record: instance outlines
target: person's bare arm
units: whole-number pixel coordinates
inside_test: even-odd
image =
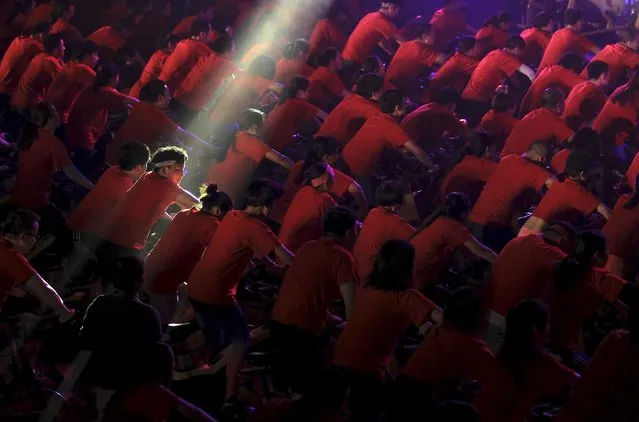
[[[535,80],[536,74],[534,70],[528,66],[524,64],[522,64],[518,69],[518,71],[527,77],[531,82]]]
[[[294,167],[294,162],[287,157],[280,153],[274,150],[270,150],[265,156],[265,158],[272,162],[281,166],[289,171]]]
[[[464,246],[470,250],[473,254],[487,261],[492,264],[496,260],[497,256],[496,253],[473,237],[472,239],[464,243]]]
[[[351,282],[340,285],[340,290],[345,306],[346,318],[349,319],[352,314],[353,307],[355,299],[356,291],[357,286],[355,282]]]
[[[437,171],[437,168],[428,154],[420,147],[413,141],[409,141],[404,144],[404,147],[409,151],[424,165],[428,167],[429,171],[433,172]]]
[[[294,257],[295,257],[293,253],[287,249],[284,245],[280,244],[274,250],[274,252],[277,257],[280,261],[286,265],[290,266],[292,264]]]
[[[316,119],[317,119],[323,122],[327,118],[328,114],[328,113],[322,110],[320,110],[316,115]]]
[[[88,190],[92,190],[95,186],[92,182],[87,179],[75,166],[71,165],[63,168],[63,173],[71,180],[77,184]]]
[[[180,189],[176,201],[177,205],[182,209],[188,209],[200,203],[199,199],[189,192],[181,188]]]
[[[535,233],[539,233],[543,230],[546,225],[546,223],[544,220],[534,216],[530,216],[520,231],[519,236],[523,236],[529,234]]]
[[[73,317],[75,311],[69,310],[58,294],[40,275],[36,273],[24,284],[24,288],[30,293],[37,297],[41,303],[50,307],[59,315],[62,322],[67,321]]]
[[[609,220],[612,212],[609,207],[602,203],[600,203],[597,207],[596,211],[600,214],[607,220]]]
[[[544,183],[547,188],[550,188],[555,181],[556,183],[556,179],[553,175],[552,177],[548,178]]]

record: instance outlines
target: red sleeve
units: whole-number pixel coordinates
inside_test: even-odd
[[[261,162],[264,158],[267,153],[271,151],[271,148],[258,139],[256,138],[252,138],[247,144],[242,147],[242,152],[248,156],[252,160],[257,163]]]
[[[166,136],[170,136],[178,131],[179,127],[169,116],[162,112],[158,114],[159,121],[152,123],[160,128],[159,131]]]
[[[385,19],[380,19],[376,29],[387,39],[388,39],[393,37],[397,30],[395,26],[389,21]]]
[[[572,206],[586,216],[587,216],[594,212],[597,208],[601,202],[600,200],[585,189],[579,189],[575,194],[571,202],[571,206]]]
[[[522,64],[516,57],[506,54],[501,54],[502,59],[500,64],[499,62],[499,68],[509,77],[513,75],[521,66]]]
[[[403,307],[410,321],[414,326],[419,327],[428,322],[433,311],[436,307],[432,302],[415,289],[411,289],[401,293],[402,297]]]
[[[469,230],[462,224],[456,221],[451,221],[451,224],[448,225],[444,234],[448,243],[450,247],[455,248],[462,245],[473,238]]]
[[[580,46],[582,50],[582,54],[584,54],[592,50],[595,46],[595,45],[591,40],[586,37],[578,35],[578,42],[579,48]]]
[[[386,138],[390,145],[395,148],[399,148],[403,146],[408,142],[413,141],[412,137],[405,131],[404,131],[400,125],[389,125],[387,131]]]
[[[358,279],[355,262],[353,257],[349,254],[345,253],[336,263],[336,281],[339,286],[352,282],[358,283]]]
[[[249,244],[253,252],[257,258],[261,258],[272,252],[280,243],[274,233],[263,223],[257,222],[252,230],[246,231],[249,235]]]
[[[575,372],[557,361],[549,355],[545,355],[542,362],[537,371],[536,377],[543,385],[541,386],[542,394],[546,396],[554,396],[560,393],[565,387],[573,384],[577,379]]]
[[[125,100],[129,97],[126,95],[121,93],[114,89],[107,89],[102,91],[102,96],[106,104],[108,104],[108,108],[113,109],[121,109],[125,107]]]
[[[56,142],[52,143],[51,150],[53,166],[56,171],[60,171],[66,167],[71,166],[72,162],[64,145],[60,141],[56,139]]]
[[[330,77],[327,81],[327,86],[332,96],[338,96],[342,94],[342,92],[346,91],[346,87],[342,82],[338,75],[331,73]]]
[[[553,136],[560,142],[564,143],[571,137],[574,135],[574,131],[566,125],[562,119],[557,119],[554,124],[553,132]]]
[[[594,269],[591,279],[591,285],[593,289],[606,298],[607,301],[614,302],[618,297],[622,289],[627,283],[625,280],[611,274],[601,269]]]
[[[402,240],[408,240],[410,236],[415,233],[415,228],[408,223],[407,221],[400,217],[396,221],[396,225],[392,229],[392,238]]]
[[[528,184],[532,187],[537,190],[541,190],[545,183],[551,176],[549,172],[540,166],[533,163],[529,163],[524,166],[525,173],[523,176],[527,178]]]
[[[300,103],[300,107],[297,112],[299,113],[300,120],[304,123],[311,121],[315,118],[321,109],[314,105],[304,101],[304,102]]]
[[[16,251],[10,250],[7,253],[11,255],[8,259],[4,259],[5,266],[4,270],[8,274],[10,279],[13,281],[13,285],[16,286],[23,284],[33,276],[37,274],[37,271],[32,267],[24,256]]]

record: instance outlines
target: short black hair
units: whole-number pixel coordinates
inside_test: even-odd
[[[285,47],[283,53],[283,57],[287,59],[297,59],[300,53],[308,53],[310,48],[307,40],[303,39],[298,39],[288,43]]]
[[[404,197],[407,192],[406,191],[405,184],[399,180],[388,180],[381,183],[376,190],[375,195],[375,201],[378,206],[400,206],[404,204]]]
[[[218,54],[224,54],[232,50],[234,45],[234,40],[228,33],[223,33],[216,37],[216,38],[211,44],[211,50]]]
[[[352,230],[357,219],[353,211],[348,208],[341,206],[339,206],[328,211],[325,216],[323,225],[324,233],[339,236],[344,236],[348,231]]]
[[[42,34],[48,34],[51,29],[51,23],[47,22],[41,22],[26,30],[25,29],[25,34],[30,36]]]
[[[4,235],[19,235],[28,231],[32,230],[34,225],[40,221],[40,217],[32,211],[24,209],[18,209],[9,213],[2,223],[0,225],[0,233]]]
[[[367,281],[367,285],[378,290],[402,292],[410,288],[413,278],[413,271],[415,255],[415,249],[411,243],[400,240],[390,240],[382,245],[374,260],[372,272],[370,274]]]
[[[264,179],[254,181],[250,184],[244,194],[244,206],[253,206],[257,207],[261,206],[270,207],[283,193],[280,185],[273,181]]]
[[[574,52],[567,52],[562,55],[558,63],[558,64],[567,69],[571,70],[575,73],[580,73],[584,64],[580,55]]]
[[[139,100],[153,103],[157,101],[159,97],[165,94],[167,86],[165,82],[157,79],[154,79],[141,88],[140,93]]]
[[[389,89],[383,93],[380,102],[380,108],[382,112],[388,114],[393,113],[398,106],[401,107],[403,104],[403,94],[399,90],[395,89]]]
[[[603,75],[609,72],[609,65],[602,61],[598,60],[594,60],[588,64],[587,68],[588,78],[592,80],[597,79]]]
[[[499,92],[493,97],[492,104],[492,108],[495,112],[504,113],[512,109],[515,105],[515,98],[513,94],[509,92],[505,93],[503,92]]]
[[[559,105],[564,103],[565,99],[564,95],[559,89],[555,88],[547,88],[542,94],[541,103],[543,107],[548,108],[553,108]]]
[[[463,54],[467,53],[474,48],[477,42],[475,38],[473,37],[467,36],[464,36],[460,37],[457,44],[457,51]]]
[[[118,167],[124,171],[129,171],[140,165],[147,165],[150,158],[150,151],[148,147],[140,142],[136,141],[127,141],[120,146],[118,150]]]
[[[48,34],[44,37],[43,42],[44,49],[47,53],[52,54],[56,50],[60,48],[60,43],[63,39],[61,33],[54,34]]]
[[[541,29],[546,26],[549,25],[552,20],[552,17],[549,13],[545,12],[541,12],[536,15],[533,19],[532,25],[534,28]]]
[[[131,255],[118,258],[108,263],[110,265],[105,265],[102,274],[102,279],[103,285],[111,285],[117,289],[126,293],[131,294],[135,293],[141,286],[144,275],[144,262],[139,258]]]
[[[372,73],[367,73],[359,77],[356,83],[354,92],[357,94],[369,99],[373,97],[374,94],[382,91],[384,81],[382,77],[376,74]]]
[[[331,62],[336,60],[339,54],[339,50],[333,47],[329,47],[316,57],[315,61],[317,66],[321,66],[325,67],[330,65]]]
[[[577,9],[566,9],[565,12],[565,24],[568,25],[575,25],[578,23],[583,20],[584,15],[582,11]]]
[[[96,53],[99,53],[99,47],[93,42],[89,40],[84,40],[79,46],[77,50],[77,54],[76,59],[81,60],[88,56],[90,56]]]
[[[519,49],[524,49],[526,44],[525,43],[524,39],[519,36],[513,36],[508,39],[506,43],[505,48],[510,50]]]
[[[188,161],[188,156],[187,152],[183,149],[178,147],[172,146],[167,146],[159,149],[154,153],[151,159],[151,164],[156,164],[167,161],[174,161],[178,164],[184,164]]]
[[[263,78],[268,80],[272,80],[276,73],[276,64],[273,58],[265,55],[259,55],[250,63],[247,72],[254,76],[259,76]]]
[[[427,23],[420,23],[414,26],[413,30],[416,37],[416,38],[420,38],[424,36],[425,35],[431,35],[433,32],[433,28],[431,24]]]
[[[99,87],[108,86],[111,80],[115,78],[119,75],[119,69],[117,65],[113,62],[109,62],[104,64],[97,70],[94,85],[96,88]]]
[[[191,36],[198,36],[202,33],[206,33],[210,31],[211,29],[211,24],[205,20],[201,19],[198,19],[193,22],[191,29]]]
[[[442,105],[449,106],[447,105],[457,104],[460,102],[461,98],[458,92],[452,88],[447,86],[443,86],[438,92],[436,98],[436,103]]]
[[[480,330],[483,325],[483,311],[482,302],[480,297],[475,290],[469,287],[462,287],[454,292],[451,296],[444,310],[444,321],[451,323],[460,330],[466,333],[474,333]]]

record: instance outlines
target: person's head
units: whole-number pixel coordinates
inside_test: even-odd
[[[305,184],[321,192],[328,192],[334,183],[334,179],[335,177],[333,168],[328,164],[319,162],[314,164],[307,169],[304,174],[304,180]]]
[[[353,211],[346,207],[339,206],[328,211],[324,217],[323,226],[325,235],[334,237],[340,240],[341,245],[351,250],[357,238],[357,218],[353,212]]]
[[[560,116],[563,114],[565,106],[565,97],[563,93],[559,89],[555,88],[547,88],[542,94],[541,101],[541,105],[545,108],[557,115]]]
[[[110,87],[114,88],[118,86],[120,74],[118,66],[114,63],[110,62],[104,64],[97,70],[94,85],[95,90],[105,87]]]
[[[341,55],[337,49],[333,47],[329,47],[316,57],[315,61],[317,66],[326,67],[330,68],[334,70],[339,70],[343,68],[343,63]]]
[[[497,92],[492,100],[492,108],[495,112],[500,113],[508,113],[513,114],[516,107],[516,103],[514,95],[510,92]]]
[[[378,75],[372,73],[368,73],[363,75],[357,80],[354,91],[357,94],[365,98],[377,101],[380,98],[384,83],[383,78]]]
[[[283,56],[286,59],[293,60],[298,59],[303,62],[307,62],[310,48],[308,42],[304,39],[297,39],[296,41],[290,42],[284,47]]]
[[[133,19],[129,18],[126,19],[120,23],[118,27],[120,35],[126,40],[130,39],[133,35],[135,30],[136,30],[136,25]]]
[[[616,32],[621,42],[625,44],[629,47],[635,50],[639,47],[639,36],[638,32],[634,24],[629,25]]]
[[[472,56],[478,56],[480,52],[479,45],[474,37],[466,36],[461,36],[457,44],[457,51],[461,54]]]
[[[567,290],[574,286],[584,282],[588,279],[587,275],[593,267],[599,267],[605,265],[607,259],[606,248],[606,240],[602,233],[598,231],[584,231],[577,236],[572,253],[557,263],[554,268],[554,287],[558,290]]]
[[[443,3],[443,8],[447,10],[448,11],[457,12],[461,11],[465,9],[465,3],[461,0],[444,0]]]
[[[478,157],[482,157],[486,156],[488,148],[490,147],[493,141],[489,133],[484,131],[480,131],[472,134],[468,141],[466,146],[465,151],[467,155],[472,155]]]
[[[552,17],[548,12],[542,12],[538,14],[533,18],[532,27],[548,32],[552,32],[554,24]]]
[[[60,126],[60,118],[55,108],[49,103],[39,103],[31,112],[30,121],[23,125],[22,126],[19,133],[17,143],[17,147],[19,151],[25,151],[29,150],[38,137],[40,128],[53,133]]]
[[[403,104],[403,95],[399,90],[395,89],[389,89],[383,93],[380,102],[380,108],[383,113],[399,118],[405,115],[405,110]]]
[[[230,197],[225,193],[218,190],[217,184],[209,184],[206,188],[203,196],[199,197],[202,204],[202,211],[221,219],[225,216],[227,212],[233,209],[233,203]]]
[[[573,252],[576,240],[577,234],[576,230],[570,223],[562,221],[552,221],[542,230],[541,235],[545,243],[560,248],[564,253],[569,254]]]
[[[213,33],[210,22],[202,19],[198,19],[193,22],[191,29],[191,38],[198,39],[204,42],[209,42],[213,35]]]
[[[253,135],[258,136],[262,133],[264,122],[265,117],[264,113],[258,110],[254,109],[245,109],[240,115],[238,119],[238,129],[249,133]]]
[[[436,103],[447,108],[448,112],[452,114],[455,112],[457,105],[461,99],[459,93],[452,88],[447,86],[443,86],[438,92],[435,100]]]
[[[64,41],[61,34],[49,34],[44,37],[43,41],[44,51],[48,54],[55,57],[60,58],[64,57],[65,50],[65,46]]]
[[[340,24],[344,24],[348,22],[349,18],[348,14],[344,5],[340,2],[333,2],[333,3],[326,13],[326,18],[332,22]]]
[[[470,334],[478,333],[484,326],[485,317],[481,299],[475,290],[469,287],[462,287],[454,292],[450,298],[444,310],[444,323],[450,324],[461,331]]]
[[[508,31],[511,29],[512,25],[512,17],[510,13],[502,12],[496,16],[496,22],[498,26],[498,28],[504,30],[504,31]]]
[[[306,77],[297,76],[292,79],[286,86],[283,91],[280,97],[279,102],[281,104],[292,98],[296,98],[304,100],[308,100],[309,90],[309,81]]]
[[[433,43],[433,30],[432,25],[424,23],[417,24],[414,29],[414,32],[417,40],[420,40],[429,45]]]
[[[16,5],[14,10],[19,14],[23,14],[28,15],[32,13],[36,6],[35,0],[23,0],[25,1],[18,2]]]
[[[379,11],[386,16],[390,18],[394,18],[397,17],[403,5],[403,0],[382,0]]]
[[[244,195],[244,203],[247,211],[257,215],[268,216],[274,203],[282,194],[282,188],[276,183],[269,180],[257,180],[250,183]]]
[[[234,59],[236,52],[236,45],[234,41],[231,36],[225,33],[221,33],[211,44],[212,51],[221,56],[225,57],[229,59]]]
[[[601,87],[608,85],[609,81],[609,65],[603,61],[595,60],[588,64],[587,69],[588,76],[589,80]]]
[[[122,295],[133,298],[139,291],[142,286],[144,274],[144,264],[142,260],[134,256],[124,256],[116,259],[110,262],[104,268],[102,276],[102,282],[104,286],[110,285]]]
[[[548,160],[549,154],[549,146],[547,142],[541,141],[534,141],[530,146],[528,150],[525,154],[526,158],[532,161],[542,164],[546,164]]]
[[[529,299],[521,302],[509,312],[506,318],[506,331],[503,345],[499,353],[499,358],[510,370],[520,368],[523,363],[536,356],[543,351],[544,343],[548,335],[549,327],[549,313],[547,308],[542,302],[535,300]]]
[[[120,146],[118,150],[118,166],[121,170],[126,172],[131,175],[136,179],[142,176],[146,172],[150,157],[150,151],[148,147],[140,142],[136,141],[127,141]]]
[[[405,201],[404,198],[407,193],[406,185],[401,180],[388,180],[381,183],[375,191],[375,201],[378,206],[396,210],[403,206]]]
[[[576,181],[585,182],[587,179],[590,160],[590,154],[585,151],[574,151],[570,153],[567,159],[564,174],[568,177]]]
[[[383,78],[385,71],[385,65],[379,56],[375,55],[371,55],[365,59],[362,63],[360,70],[362,75],[370,73],[378,75]]]
[[[439,404],[435,410],[432,418],[432,422],[479,422],[481,419],[478,410],[471,404],[466,402],[454,400],[450,400]]]
[[[166,83],[160,80],[156,79],[149,82],[149,83],[142,87],[139,98],[142,101],[148,102],[153,104],[160,108],[164,109],[168,108],[171,98],[170,92]]]
[[[61,18],[67,21],[71,20],[75,14],[75,5],[71,2],[67,0],[56,0],[54,3],[54,10],[53,15],[54,21]]]
[[[575,151],[581,151],[587,153],[590,159],[597,158],[600,154],[602,146],[601,136],[596,131],[589,127],[585,127],[577,131],[570,142],[570,148]]]
[[[513,36],[508,39],[505,46],[505,50],[516,56],[521,55],[525,48],[525,41],[519,36]]]
[[[467,194],[460,192],[450,192],[445,198],[438,210],[439,216],[445,216],[452,219],[460,221],[465,221],[471,207],[471,201]]]
[[[198,14],[198,19],[208,22],[211,22],[214,16],[214,9],[213,4],[209,3],[203,9],[202,8]]]
[[[79,53],[77,56],[77,61],[81,64],[85,65],[93,69],[98,64],[99,60],[99,48],[96,44],[88,40],[84,40],[79,49]]]
[[[25,35],[36,39],[41,40],[50,32],[51,28],[51,24],[48,22],[42,22],[30,28],[25,31]]]
[[[171,146],[169,147],[163,147],[157,150],[153,155],[151,159],[151,162],[154,172],[160,176],[169,179],[174,185],[179,185],[186,171],[185,167],[188,159],[188,155],[184,149]]]
[[[260,55],[253,60],[250,64],[247,71],[252,75],[261,77],[268,80],[272,80],[276,73],[276,65],[275,61],[271,57],[264,55]]]
[[[39,224],[40,219],[38,215],[31,211],[23,209],[20,209],[10,212],[5,219],[0,225],[0,235],[11,243],[13,248],[19,252],[25,254],[29,252],[35,244],[38,238]]]
[[[400,240],[390,240],[382,245],[373,262],[373,268],[367,280],[367,286],[377,289],[377,290],[401,292],[411,288],[413,281],[413,271],[415,255],[415,248],[408,242]]]
[[[572,52],[567,53],[563,54],[558,63],[558,64],[567,69],[575,73],[580,73],[583,67],[583,63],[580,55],[576,53]]]
[[[582,30],[583,26],[583,18],[584,16],[582,11],[577,9],[566,9],[565,14],[565,25],[573,28],[578,31]]]

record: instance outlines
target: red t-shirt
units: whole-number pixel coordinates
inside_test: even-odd
[[[509,137],[506,139],[504,147],[500,154],[502,158],[511,154],[522,154],[527,152],[529,148],[534,142],[541,141],[564,143],[568,141],[574,134],[573,130],[569,128],[560,116],[545,108],[539,108],[527,114],[513,129]]]
[[[405,116],[401,123],[401,127],[410,137],[421,145],[429,150],[434,149],[440,146],[442,136],[446,133],[456,137],[465,127],[456,116],[450,113],[445,106],[440,105],[436,103],[430,103],[421,106]]]
[[[444,51],[448,46],[452,40],[467,28],[465,12],[457,13],[443,8],[436,11],[431,18],[430,23],[433,28],[434,45],[438,51]]]
[[[308,78],[314,73],[314,69],[306,64],[305,62],[299,59],[291,59],[281,58],[276,65],[276,73],[274,79],[274,81],[278,82],[286,86],[294,77],[299,76]]]
[[[172,136],[179,130],[179,126],[167,115],[165,111],[151,103],[142,101],[137,104],[133,107],[124,123],[117,132],[113,141],[108,144],[106,159],[109,164],[116,164],[118,160],[118,154],[120,146],[128,141],[135,140],[148,146],[150,150],[154,150],[154,144],[159,140],[172,141]]]
[[[475,35],[475,38],[479,44],[482,52],[482,56],[494,50],[504,48],[508,39],[510,38],[510,34],[500,28],[497,28],[491,25],[489,25],[479,29]]]
[[[179,212],[169,224],[166,231],[145,260],[144,283],[146,289],[156,294],[174,295],[177,291],[178,286],[182,283],[187,281],[193,269],[210,243],[220,223],[218,219],[211,215],[193,208]]]
[[[329,193],[323,193],[318,191],[310,186],[305,186],[298,191],[284,217],[279,233],[279,237],[281,241],[291,252],[296,253],[299,248],[307,242],[318,239],[323,233],[323,219],[327,211],[338,205]]]
[[[436,281],[452,257],[456,249],[472,239],[472,236],[468,229],[460,222],[443,216],[438,218],[427,228],[418,233],[410,242],[415,248],[414,281],[416,286],[421,289],[427,285]]]
[[[542,166],[523,157],[515,155],[510,155],[505,157],[500,161],[490,177],[469,216],[469,220],[480,225],[503,227],[510,225],[517,199],[528,189],[540,190],[551,176]]]
[[[40,128],[37,138],[29,150],[20,152],[16,179],[11,196],[12,203],[21,208],[37,210],[48,205],[54,174],[73,164],[63,143],[52,133]]]
[[[98,139],[103,133],[107,121],[109,110],[120,110],[124,109],[126,105],[125,100],[127,96],[118,92],[117,90],[111,87],[103,87],[96,90],[92,84],[84,88],[78,95],[72,105],[69,114],[67,129],[69,147],[86,150],[93,150]]]
[[[308,101],[313,104],[326,111],[332,98],[340,96],[346,89],[338,74],[323,66],[319,66],[314,72],[309,79],[309,94]]]
[[[116,52],[127,42],[117,30],[110,26],[105,26],[98,29],[89,36],[87,40],[91,41],[103,49],[108,49],[112,52]],[[109,51],[108,55],[113,55]]]
[[[175,202],[181,188],[169,180],[158,175],[154,172],[148,172],[140,178],[124,196],[113,213],[109,218],[109,227],[105,228],[102,233],[104,238],[116,244],[130,248],[140,250],[144,248],[149,234],[155,224],[165,212],[168,207]]]
[[[331,136],[337,139],[340,143],[345,144],[351,140],[362,126],[371,116],[381,113],[377,102],[367,99],[356,94],[351,94],[341,101],[337,107],[329,114],[317,133],[317,136]]]
[[[93,233],[99,233],[103,227],[107,218],[123,198],[126,192],[133,186],[134,182],[126,173],[116,166],[111,166],[102,174],[93,190],[87,194],[70,216],[68,224],[72,230]]]
[[[554,172],[558,174],[564,173],[566,166],[568,158],[572,152],[571,150],[566,148],[556,153],[553,157],[551,161],[551,167]]]
[[[269,114],[264,123],[264,139],[267,144],[274,149],[280,151],[285,147],[295,142],[294,136],[303,128],[313,122],[315,117],[321,111],[318,107],[306,101],[296,98],[289,98],[284,103],[275,107]]]
[[[626,45],[622,43],[607,44],[602,50],[593,57],[592,61],[601,61],[609,65],[609,73],[610,81],[614,84],[619,81],[626,71],[626,70],[630,71],[639,65],[639,53]],[[582,71],[582,77],[586,78],[588,77],[587,68]]]
[[[532,27],[533,28],[528,28],[521,32],[520,36],[524,39],[526,45],[524,50],[520,57],[523,63],[527,64],[527,65],[536,67],[540,62],[549,43],[552,35],[540,29]]]
[[[84,88],[94,83],[96,74],[95,71],[88,66],[75,62],[70,62],[65,64],[61,71],[57,75],[48,89],[46,96],[47,101],[52,103],[60,115],[61,120],[64,124],[68,121],[69,113],[73,102]]]
[[[210,183],[216,183],[221,191],[226,193],[233,197],[244,192],[250,181],[253,172],[262,161],[271,148],[262,142],[259,138],[244,131],[239,131],[236,135],[235,140],[228,150],[226,156],[222,162],[216,163],[211,166],[208,171],[206,180]]]
[[[419,41],[416,40],[403,43],[398,49],[389,65],[385,75],[385,81],[408,93],[412,93],[415,89],[418,78],[426,72],[434,67],[440,54],[436,49]]]
[[[558,248],[547,244],[540,235],[529,235],[513,239],[502,250],[493,264],[488,285],[490,308],[505,317],[520,301],[530,298],[543,299],[551,286],[553,278],[554,265],[567,255]]]
[[[201,57],[189,72],[184,80],[176,90],[174,97],[183,104],[193,110],[200,110],[206,107],[217,89],[221,87],[225,80],[239,69],[231,61],[224,57],[214,53],[207,56]]]
[[[595,47],[594,43],[571,28],[566,27],[553,33],[553,34],[542,58],[539,68],[540,71],[549,66],[558,64],[564,53],[571,52],[575,52],[581,55],[584,55]]]
[[[242,211],[236,210],[228,213],[222,221],[200,261],[196,264],[189,278],[188,287],[188,296],[196,300],[205,303],[221,305],[234,305],[236,301],[235,297],[237,286],[253,257],[261,258],[269,254],[280,244],[277,238],[261,220]]]
[[[172,53],[166,60],[158,78],[165,82],[172,92],[179,88],[184,80],[200,59],[209,55],[213,54],[210,48],[204,42],[194,39],[185,39],[180,42]]]
[[[393,355],[397,344],[410,324],[419,327],[429,320],[435,305],[416,290],[410,289],[403,292],[382,291],[367,287],[358,290],[352,314],[338,340],[333,359],[333,363],[364,375],[382,380],[386,369]]]
[[[619,102],[613,102],[612,98],[615,98],[617,93],[625,87],[620,87],[611,95],[598,115],[592,125],[592,129],[600,133],[600,134],[611,125],[614,120],[621,119],[626,119],[632,126],[636,126],[638,122],[637,109],[635,104],[631,101],[626,104],[623,104]],[[627,134],[623,132],[618,132],[615,140],[618,145],[622,145],[627,136]]]
[[[327,312],[334,301],[340,297],[339,286],[352,282],[357,282],[357,277],[354,260],[351,254],[332,238],[322,237],[303,246],[299,250],[292,265],[287,271],[280,290],[277,301],[273,309],[273,319],[281,323],[294,326],[302,330],[318,336],[322,334],[325,324]]]
[[[40,23],[52,21],[52,17],[54,10],[54,2],[43,1],[31,12],[27,21],[26,21],[24,29],[26,30],[36,26]]]
[[[583,217],[587,217],[595,211],[601,202],[585,187],[581,184],[567,178],[564,182],[554,182],[535,209],[532,215],[547,222],[558,221],[566,221],[577,225],[583,222]]]
[[[603,228],[603,233],[606,235],[608,254],[624,258],[634,257],[636,254],[636,249],[639,244],[639,207],[628,209],[624,208],[631,196],[629,195],[622,195],[617,201],[612,211],[611,217]]]
[[[308,41],[310,49],[309,51],[310,57],[314,57],[326,50],[327,48],[332,47],[342,50],[346,42],[346,38],[342,30],[337,25],[326,18],[325,18],[318,21],[315,25]]]
[[[369,117],[364,126],[360,129],[352,140],[348,143],[343,151],[343,157],[349,168],[354,175],[362,176],[370,174],[376,167],[380,157],[385,148],[399,148],[408,142],[413,140],[410,135],[405,132],[392,116],[381,113],[376,114],[376,115]]]
[[[40,42],[35,39],[27,37],[19,37],[14,39],[5,53],[0,64],[0,93],[12,95],[32,59],[44,51],[43,46]]]
[[[554,65],[546,68],[539,73],[527,92],[522,101],[520,111],[521,115],[527,114],[531,111],[541,106],[542,102],[542,96],[545,90],[549,88],[557,88],[563,91],[564,95],[568,95],[574,86],[586,81],[582,77],[567,69],[560,65]]]
[[[29,110],[44,101],[48,89],[56,77],[62,69],[62,65],[61,60],[46,53],[42,53],[33,59],[22,76],[15,91],[14,91],[11,102],[12,106],[20,109]]]
[[[440,190],[440,198],[445,198],[450,192],[464,192],[470,196],[472,203],[474,203],[492,174],[498,164],[485,157],[479,157],[471,155],[466,155],[446,176],[441,185]]]
[[[177,26],[173,29],[172,34],[192,34],[192,24],[198,20],[198,15],[193,15],[184,18]]]
[[[407,241],[415,230],[406,220],[396,213],[381,207],[372,209],[365,219],[353,250],[353,255],[357,265],[357,270],[360,280],[365,280],[373,269],[373,261],[383,244],[390,240],[396,239]]]
[[[491,108],[483,117],[477,129],[485,131],[493,136],[494,140],[497,145],[503,145],[504,141],[509,137],[514,127],[518,124],[520,120],[510,113],[506,112],[495,112]]]
[[[160,49],[151,56],[146,64],[140,77],[132,87],[129,92],[129,95],[138,99],[141,89],[154,79],[158,79],[164,65],[171,53],[170,51],[164,49]]]
[[[493,98],[496,88],[503,83],[505,79],[511,77],[522,65],[521,61],[515,56],[502,50],[497,50],[489,53],[477,66],[472,74],[468,84],[462,93],[462,97],[468,100],[489,102]]]
[[[394,24],[380,12],[374,12],[368,14],[361,19],[356,27],[351,34],[346,43],[343,52],[343,59],[359,63],[365,60],[379,43],[386,39],[392,38],[397,30]]]
[[[12,248],[12,246],[7,240],[0,238],[0,310],[6,298],[13,289],[18,286],[23,284],[33,276],[37,274],[36,270],[31,266],[26,258],[19,252]]]
[[[461,95],[472,74],[479,64],[479,59],[457,52],[445,62],[435,74],[430,82],[430,88],[431,96],[438,92],[441,87],[448,86],[452,88]]]
[[[591,81],[585,81],[575,86],[570,92],[565,102],[565,109],[562,117],[572,128],[579,128],[589,123],[600,113],[606,102],[606,96],[602,89],[598,87]]]

